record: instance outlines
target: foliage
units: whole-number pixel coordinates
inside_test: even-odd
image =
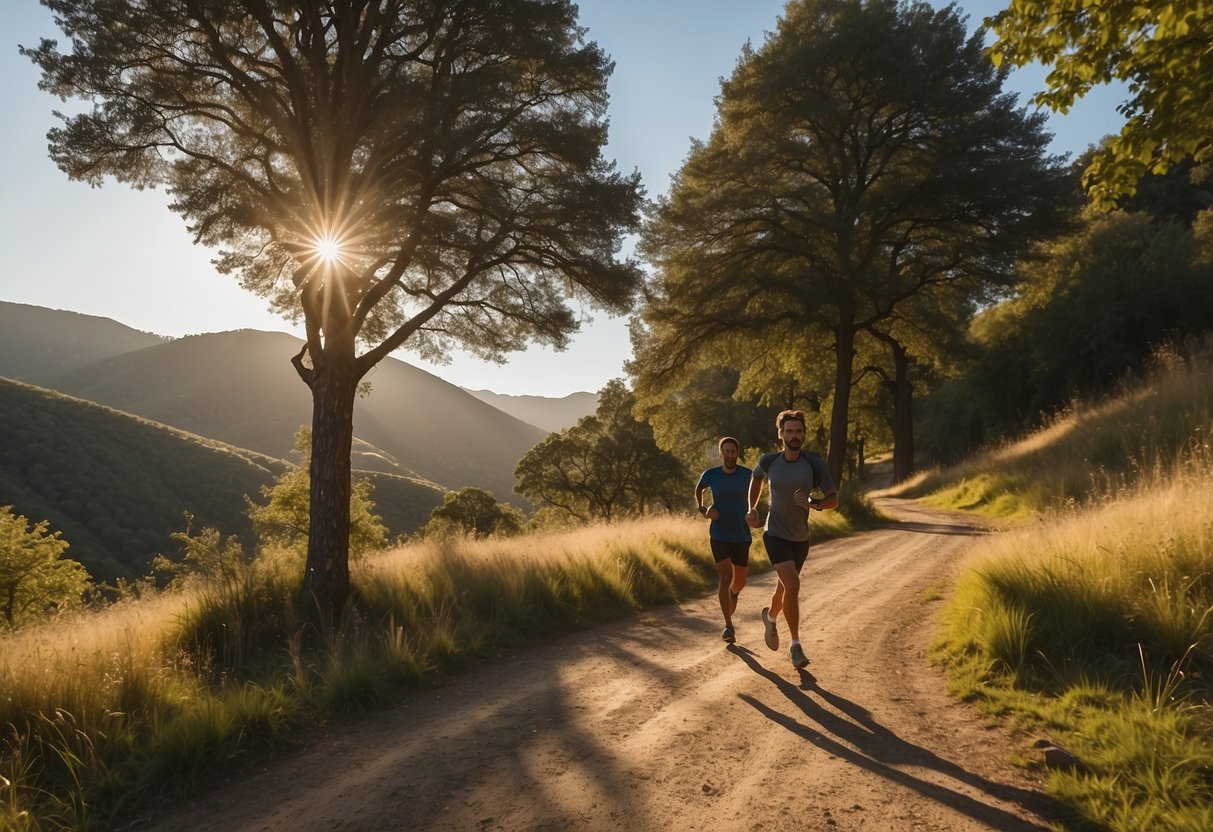
[[[1131,370],[1143,367],[1156,347],[1213,329],[1213,295],[1207,290],[1213,275],[1213,261],[1201,256],[1194,234],[1175,221],[1152,221],[1147,215],[1113,212],[1104,216],[1089,210],[1077,230],[1050,245],[1021,267],[1022,284],[1016,297],[983,313],[973,327],[982,351],[967,374],[991,436],[1003,435],[1037,425],[1042,415],[1057,412],[1075,397],[1090,398],[1109,392]]]
[[[0,488],[4,501],[26,516],[44,518],[71,543],[71,556],[82,563],[97,581],[113,582],[145,575],[155,554],[169,551],[184,512],[195,514],[198,523],[228,530],[250,545],[253,533],[245,512],[245,494],[254,494],[286,467],[285,462],[167,427],[90,403],[0,378]]]
[[[1119,135],[1110,139],[1089,165],[1083,177],[1094,205],[1110,209],[1119,197],[1133,193],[1136,183],[1146,171],[1161,173],[1190,154],[1198,163],[1213,158],[1213,9],[1201,0],[1107,0],[1097,3],[1079,3],[1068,0],[1011,0],[1009,7],[986,22],[999,38],[989,51],[994,61],[1021,66],[1035,61],[1052,66],[1046,78],[1047,89],[1034,96],[1037,102],[1063,113],[1094,86],[1116,80],[1127,82],[1130,96],[1120,109],[1127,119]]]
[[[53,40],[21,50],[41,68],[43,90],[91,103],[50,132],[51,157],[69,176],[99,185],[108,175],[135,187],[166,185],[198,242],[221,250],[217,265],[285,314],[304,323],[308,344],[293,360],[313,399],[310,529],[305,591],[331,612],[340,608],[348,591],[350,464],[353,403],[360,382],[370,369],[405,343],[438,360],[456,343],[492,361],[532,339],[560,347],[577,325],[571,295],[620,313],[628,309],[641,275],[634,263],[615,261],[621,235],[638,226],[639,175],[623,176],[602,159],[610,61],[595,44],[583,42],[574,5],[566,0],[395,2],[266,4],[257,0],[194,4],[116,4],[103,0],[46,0],[70,43],[62,52]]]
[[[229,579],[240,571],[248,561],[243,547],[235,536],[223,537],[219,530],[209,527],[203,529],[196,535],[192,533],[193,517],[187,512],[185,530],[173,534],[173,538],[182,548],[182,558],[176,562],[163,555],[157,556],[152,565],[153,572],[167,577],[169,585],[181,585],[186,583],[191,576],[199,576],[211,580]]]
[[[940,505],[1011,519],[1026,519],[1087,500],[1104,499],[1107,493],[1148,491],[1151,478],[1187,459],[1208,456],[1213,435],[1213,346],[1206,340],[1190,343],[1186,351],[1160,350],[1150,370],[1137,378],[1126,379],[1118,394],[1091,405],[1078,403],[1043,428],[949,466],[927,471],[905,484],[900,493]]]
[[[309,428],[303,427],[295,435],[295,450],[301,458],[300,464],[285,471],[272,486],[262,486],[261,493],[267,502],[261,506],[246,498],[249,516],[260,547],[279,546],[302,554],[306,553],[309,529],[310,471],[311,436]],[[387,544],[387,531],[380,517],[374,513],[373,485],[369,479],[359,479],[353,483],[349,503],[349,553],[357,558],[368,552],[384,548]]]
[[[516,466],[517,492],[532,500],[557,509],[582,521],[607,520],[686,504],[690,490],[687,473],[677,458],[657,446],[650,426],[634,417],[635,395],[619,380],[613,380],[600,392],[596,414],[581,418],[574,427],[555,433],[529,451]]]
[[[0,506],[0,625],[10,629],[43,619],[53,611],[79,606],[90,583],[88,572],[78,563],[65,557],[69,544],[61,539],[59,531],[49,532],[46,520],[30,524],[26,517],[14,513],[11,506]]]
[[[491,493],[475,487],[466,487],[457,491],[449,492],[445,495],[443,504],[432,511],[430,521],[418,533],[424,538],[442,538],[454,535],[465,535],[477,538],[494,536],[507,537],[520,533],[525,520],[518,510],[506,504],[499,503]]]
[[[846,457],[858,334],[896,316],[917,325],[909,300],[948,287],[978,301],[1010,282],[1011,265],[1026,243],[1054,229],[1064,183],[1057,160],[1047,157],[1043,117],[1016,109],[1014,97],[1001,92],[1002,77],[984,56],[980,33],[967,36],[957,10],[879,0],[861,4],[843,0],[795,0],[761,48],[745,50],[732,77],[722,84],[716,125],[708,141],[696,144],[645,228],[641,251],[658,269],[637,339],[636,384],[646,402],[661,400],[739,341],[748,341],[747,366],[755,353],[774,350],[790,354],[783,368],[799,367],[802,389],[817,387],[794,360],[808,354],[831,363],[828,462],[839,482]]]
[[[691,471],[719,464],[718,443],[723,436],[732,436],[740,442],[742,456],[749,449],[767,449],[772,441],[774,420],[779,408],[759,401],[739,390],[740,372],[724,363],[697,371],[681,389],[659,401],[648,402],[638,399],[637,415],[647,420],[653,431],[654,439],[661,448],[675,455]]]

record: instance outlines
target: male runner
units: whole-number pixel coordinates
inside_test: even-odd
[[[784,450],[763,455],[755,467],[749,489],[746,521],[753,529],[761,526],[757,508],[764,481],[770,482],[770,504],[763,540],[769,558],[779,577],[769,606],[761,611],[766,643],[771,650],[779,649],[779,639],[776,622],[782,609],[791,638],[790,654],[793,665],[799,670],[809,664],[799,640],[799,576],[809,552],[808,519],[810,509],[823,510],[836,508],[838,504],[837,490],[824,460],[818,455],[802,450],[805,437],[805,414],[798,410],[785,410],[776,417],[776,424]],[[809,497],[816,488],[823,495],[819,500]]]
[[[718,444],[718,451],[723,465],[703,471],[696,486],[695,496],[700,514],[711,520],[709,532],[711,549],[719,575],[718,596],[725,623],[721,638],[728,643],[735,643],[735,631],[732,620],[739,594],[746,582],[749,552],[752,536],[745,517],[747,494],[752,473],[749,468],[738,465],[739,442],[731,437],[723,437]],[[712,505],[704,506],[704,491],[711,489]]]

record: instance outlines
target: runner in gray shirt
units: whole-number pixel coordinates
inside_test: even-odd
[[[838,502],[837,491],[825,462],[818,455],[802,450],[805,436],[805,414],[798,410],[785,410],[775,419],[784,450],[764,455],[755,467],[749,488],[747,522],[753,529],[762,526],[757,509],[764,481],[770,482],[770,510],[766,521],[763,542],[778,578],[770,606],[762,610],[766,644],[772,651],[780,647],[776,620],[782,610],[791,638],[790,654],[793,665],[799,669],[809,664],[799,640],[799,575],[809,552],[808,521],[810,509],[824,510],[837,508]],[[823,494],[819,500],[810,496],[815,490]]]

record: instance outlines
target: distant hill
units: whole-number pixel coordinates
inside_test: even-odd
[[[311,395],[288,361],[303,343],[288,334],[243,330],[186,337],[118,355],[63,373],[39,375],[34,381],[44,386],[280,459],[290,452],[296,430],[311,421]],[[354,467],[431,481],[451,490],[473,485],[493,492],[500,499],[512,498],[513,468],[526,452],[546,436],[543,430],[504,413],[455,386],[403,362],[389,357],[368,375],[371,394],[356,401],[354,417]]]
[[[486,390],[466,390],[471,395],[516,418],[549,432],[557,432],[574,425],[582,417],[593,414],[597,408],[597,393],[577,392],[560,398],[529,395],[513,395],[501,394]]]
[[[183,511],[193,512],[199,525],[212,525],[252,542],[242,495],[258,496],[260,487],[271,483],[286,466],[283,461],[229,447],[54,392],[0,378],[0,502],[33,521],[44,519],[71,544],[68,555],[84,563],[94,577],[109,580],[146,574],[146,566],[156,553],[177,551],[169,536],[183,527]]]
[[[29,381],[80,367],[98,360],[165,342],[166,338],[136,330],[107,318],[22,304],[0,301],[0,376]]]
[[[83,563],[95,579],[108,581],[145,575],[153,555],[179,551],[169,535],[183,528],[183,513],[188,510],[195,516],[195,529],[212,525],[226,534],[236,534],[248,548],[253,543],[243,495],[261,501],[261,487],[272,484],[288,462],[232,446],[65,395],[12,380],[0,379],[0,505],[9,505],[32,521],[45,520],[71,544],[67,555]],[[416,530],[442,500],[443,490],[434,484],[390,475],[372,474],[375,506],[393,536]]]

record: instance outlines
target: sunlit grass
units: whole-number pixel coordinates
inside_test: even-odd
[[[1213,676],[1213,499],[1213,466],[1177,462],[1169,478],[1159,475],[1140,481],[1140,492],[1108,496],[1083,511],[998,536],[978,550],[944,612],[944,630],[935,654],[949,666],[954,691],[1018,723],[1046,733],[1077,755],[1078,768],[1050,772],[1050,788],[1083,823],[1106,829],[1209,829],[1213,793],[1213,715],[1208,704]]]
[[[272,745],[298,728],[330,714],[387,702],[427,674],[498,648],[536,642],[580,627],[709,591],[717,582],[704,527],[698,518],[661,517],[506,540],[460,540],[420,543],[363,559],[353,569],[354,600],[343,619],[320,629],[311,614],[294,606],[302,566],[288,554],[270,553],[242,569],[176,593],[157,594],[6,636],[0,642],[0,741],[0,826],[5,829],[76,829],[107,824],[138,807],[188,792],[204,771]]]
[[[1150,479],[1193,456],[1208,455],[1213,435],[1213,352],[1207,346],[1204,353],[1182,360],[1174,354],[1160,354],[1155,371],[1120,396],[1096,406],[1077,406],[1034,434],[945,468],[926,471],[888,493],[921,498],[928,504],[971,511],[1009,521],[1027,520],[1042,511],[1057,509],[1147,487]]]

